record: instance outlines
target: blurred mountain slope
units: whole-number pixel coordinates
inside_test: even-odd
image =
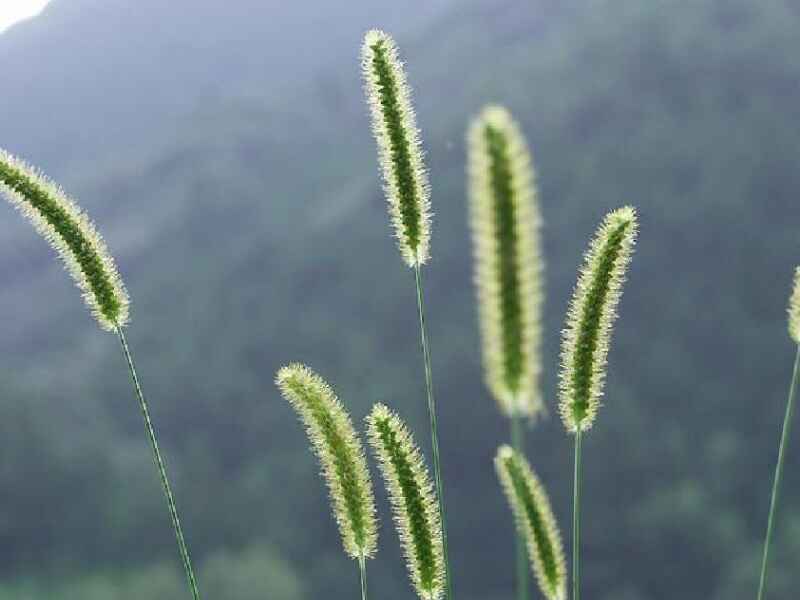
[[[401,30],[419,27],[440,11],[446,0],[422,3],[413,12],[387,1],[312,2],[284,2],[280,0],[237,0],[225,2],[210,0],[52,0],[40,18],[21,23],[0,37],[0,68],[4,75],[4,108],[0,120],[5,144],[17,147],[21,155],[35,149],[38,162],[54,168],[101,158],[109,152],[126,159],[131,148],[152,152],[154,143],[170,140],[175,133],[174,120],[213,101],[253,93],[260,101],[281,99],[286,89],[328,68],[331,62],[355,55],[351,41],[379,20]]]

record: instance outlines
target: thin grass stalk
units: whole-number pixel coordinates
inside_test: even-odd
[[[165,466],[160,452],[154,428],[152,424],[147,403],[145,399],[130,350],[122,327],[118,325],[116,329],[129,370],[135,393],[139,402],[147,434],[152,450],[154,462],[160,477],[167,503],[181,558],[193,599],[199,600],[200,596],[189,553],[184,537],[176,505],[167,475]]]
[[[361,556],[358,560],[360,574],[361,592],[362,600],[367,600],[367,589],[366,566],[366,562],[365,557]]]
[[[795,405],[795,399],[800,370],[800,344],[798,347],[794,363],[793,372],[782,430],[771,496],[770,507],[764,543],[758,593],[758,600],[764,600],[767,580],[767,568],[775,518],[777,511],[777,504],[782,483],[785,458],[785,452],[787,447]]]
[[[525,540],[522,533],[517,529],[515,536],[516,570],[517,588],[517,595],[519,600],[527,600],[529,594],[528,589],[528,559]],[[510,418],[511,426],[511,435],[512,447],[520,456],[524,456],[524,428],[521,415],[515,414]]]
[[[573,515],[572,564],[573,580],[572,584],[573,592],[573,600],[579,600],[580,596],[580,528],[581,520],[580,516],[582,489],[582,430],[578,429],[575,434],[574,471],[574,480]]]
[[[425,317],[422,278],[420,265],[416,264],[414,268],[421,341],[424,364],[427,399],[430,422],[435,485],[437,493],[438,505],[441,524],[442,542],[446,588],[446,599],[451,600],[453,596],[447,539],[445,507],[438,436],[438,429],[436,408],[433,390],[431,362]]]

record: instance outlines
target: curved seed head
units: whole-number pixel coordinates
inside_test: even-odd
[[[407,428],[400,418],[382,404],[376,404],[366,420],[369,442],[375,453],[387,488],[396,526],[406,558],[412,582],[419,596],[425,600],[435,600],[441,596],[444,588],[444,568],[442,546],[442,533],[434,489],[420,452]]]
[[[403,260],[411,267],[424,264],[429,259],[430,217],[430,189],[408,83],[394,40],[387,34],[377,29],[366,33],[361,51],[361,58],[366,97],[370,108],[373,133],[377,143],[379,160],[391,219]]]
[[[788,306],[788,328],[790,336],[795,343],[800,344],[800,267],[797,267],[794,274],[793,287]]]
[[[314,451],[319,458],[323,474],[328,486],[334,516],[339,528],[345,552],[354,559],[371,558],[377,550],[377,527],[373,492],[365,455],[350,418],[332,390],[320,376],[301,364],[292,364],[279,370],[276,379],[276,383],[284,397],[297,412],[305,426]]]
[[[116,327],[126,325],[129,318],[129,298],[116,266],[102,238],[86,214],[53,182],[33,168],[0,148],[0,193],[6,196],[15,208],[32,223],[34,227],[56,251],[82,293],[84,300],[92,314],[104,330],[113,331]]]
[[[517,528],[526,541],[532,569],[542,593],[550,600],[564,600],[566,596],[566,585],[567,575],[561,537],[545,490],[525,458],[507,445],[502,445],[498,450],[495,460],[495,469],[515,518]]]
[[[522,134],[506,108],[488,105],[473,121],[468,132],[469,195],[479,313],[483,346],[483,358],[486,383],[506,416],[522,415],[532,417],[544,409],[539,390],[543,263],[540,247],[539,231],[541,223],[531,157]]]
[[[567,430],[574,433],[579,429],[585,431],[591,427],[597,412],[604,387],[607,358],[612,328],[625,277],[625,273],[632,254],[638,228],[636,212],[632,207],[623,207],[607,215],[590,244],[567,314],[562,340],[560,383],[560,413]]]

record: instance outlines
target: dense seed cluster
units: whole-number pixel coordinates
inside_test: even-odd
[[[33,168],[0,148],[0,191],[36,229],[56,251],[79,288],[88,307],[103,329],[111,331],[127,324],[129,317],[129,298],[116,266],[102,238],[86,214],[57,185]]]
[[[525,458],[505,444],[499,448],[495,460],[495,469],[515,518],[517,527],[526,541],[532,569],[542,593],[550,600],[564,600],[566,596],[566,583],[567,575],[561,537],[546,492]]]
[[[383,31],[371,30],[365,36],[361,52],[362,68],[367,101],[370,108],[373,132],[378,148],[378,153],[390,215],[402,258],[411,268],[423,264],[429,259],[430,219],[430,187],[423,159],[423,152],[411,99],[411,92],[394,40]]]
[[[598,410],[605,381],[607,357],[612,329],[627,267],[630,261],[637,233],[637,218],[634,208],[624,207],[607,215],[590,244],[568,311],[562,341],[560,384],[560,414],[569,432],[589,430]]]
[[[305,426],[313,448],[321,463],[324,477],[328,485],[334,516],[338,524],[345,552],[352,558],[359,559],[372,557],[377,550],[377,528],[374,497],[365,454],[349,416],[332,390],[321,377],[305,366],[298,364],[293,364],[280,369],[275,380],[284,397],[298,413]]]
[[[396,526],[407,562],[412,582],[419,596],[424,600],[435,600],[441,596],[444,590],[445,579],[441,527],[434,489],[420,452],[407,428],[400,418],[382,404],[376,404],[367,419],[368,439],[376,455],[388,491]]]
[[[788,306],[788,327],[790,336],[794,342],[800,344],[800,267],[797,267],[794,275],[793,287]]]
[[[482,339],[485,379],[502,412],[508,416],[534,416],[544,408],[539,391],[543,261],[540,248],[539,231],[541,223],[531,156],[520,130],[505,108],[489,105],[472,122],[468,134],[470,212],[473,235],[475,274]]]

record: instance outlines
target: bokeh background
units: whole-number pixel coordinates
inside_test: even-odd
[[[117,258],[134,301],[130,333],[206,598],[224,600],[354,598],[358,593],[357,567],[343,556],[322,483],[301,428],[272,383],[275,370],[287,361],[304,360],[330,380],[359,422],[375,401],[387,402],[408,418],[428,448],[412,274],[400,261],[390,235],[360,83],[358,51],[363,31],[377,25],[395,34],[407,62],[431,170],[435,216],[431,265],[425,271],[456,595],[463,600],[507,600],[513,593],[512,523],[492,470],[491,457],[509,431],[482,385],[465,202],[464,133],[467,122],[487,101],[506,103],[521,123],[535,153],[543,213],[547,287],[544,390],[552,415],[529,430],[527,451],[549,490],[566,539],[570,535],[572,446],[555,413],[559,333],[582,251],[603,213],[626,202],[640,208],[641,235],[615,336],[605,405],[585,444],[584,595],[595,600],[747,599],[754,597],[774,460],[794,349],[786,333],[785,308],[793,266],[800,261],[798,199],[800,174],[800,5],[794,0],[457,0],[342,0],[52,0],[41,15],[0,33],[0,145],[44,168],[91,212]],[[187,597],[165,508],[117,341],[92,323],[74,287],[41,239],[4,202],[0,217],[0,599],[169,600]],[[791,443],[769,589],[774,600],[796,598],[800,541],[800,443]],[[413,597],[380,489],[381,551],[369,565],[372,596],[387,600]]]

